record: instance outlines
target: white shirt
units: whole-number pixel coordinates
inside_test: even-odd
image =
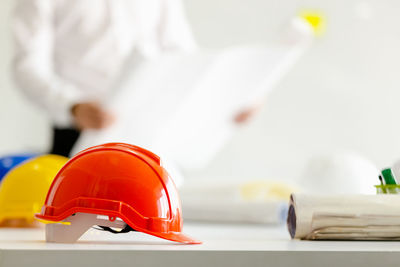
[[[129,56],[135,51],[146,57],[153,57],[166,50],[176,49],[191,50],[195,48],[195,43],[185,17],[181,0],[18,0],[15,11],[13,32],[15,40],[15,57],[13,63],[13,72],[16,83],[33,101],[43,107],[52,118],[55,124],[59,126],[69,126],[73,123],[70,111],[72,105],[78,102],[90,100],[97,100],[113,89],[113,85]]]

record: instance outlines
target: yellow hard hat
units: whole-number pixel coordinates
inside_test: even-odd
[[[41,207],[44,203],[47,192],[53,180],[57,173],[65,164],[69,159],[65,157],[56,155],[42,155],[27,161],[19,165],[10,171],[4,178],[0,186],[0,226],[10,220],[23,220],[25,223],[30,224],[34,222],[34,214],[40,212]]]

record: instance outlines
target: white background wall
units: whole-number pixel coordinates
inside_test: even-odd
[[[223,47],[231,44],[265,42],[271,39],[282,24],[297,10],[304,7],[318,8],[326,13],[328,21],[327,32],[301,60],[270,96],[267,105],[255,120],[242,130],[205,170],[190,174],[195,178],[217,177],[224,179],[262,178],[288,179],[297,177],[309,157],[315,154],[345,149],[357,151],[381,167],[400,157],[400,104],[400,79],[399,75],[400,49],[400,1],[316,0],[186,0],[188,14],[199,43],[207,47]],[[9,77],[8,66],[12,48],[9,40],[8,19],[13,0],[1,0],[0,5],[0,154],[9,152],[46,149],[49,137],[48,123],[37,109],[31,106],[12,86]]]

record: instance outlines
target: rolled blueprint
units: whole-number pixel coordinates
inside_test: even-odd
[[[288,229],[291,237],[297,239],[320,240],[400,240],[400,195],[327,195],[323,196],[317,195],[313,195],[293,194],[291,197],[287,221]]]
[[[190,201],[185,201],[183,198],[182,202],[183,216],[184,220],[208,222],[231,223],[248,223],[273,225],[284,224],[287,212],[287,202],[273,200],[269,201],[248,202],[242,201],[223,201],[215,202],[206,200],[201,203]]]
[[[189,182],[183,185],[179,192],[182,202],[183,216],[184,220],[215,222],[254,223],[259,224],[283,224],[286,219],[289,197],[294,188],[284,183],[269,181],[227,182],[204,181],[198,182]]]

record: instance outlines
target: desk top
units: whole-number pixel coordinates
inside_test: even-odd
[[[194,237],[204,241],[203,245],[183,245],[135,232],[124,234],[113,234],[91,229],[76,244],[57,244],[44,242],[44,229],[16,229],[6,228],[0,229],[0,266],[26,266],[24,264],[46,266],[94,266],[123,266],[127,264],[137,263],[141,265],[150,266],[195,266],[213,265],[217,266],[241,266],[245,265],[258,266],[265,266],[269,264],[273,266],[320,266],[322,261],[326,266],[360,266],[384,264],[388,266],[400,266],[400,242],[344,241],[307,241],[291,240],[285,227],[271,227],[259,225],[251,225],[201,224],[185,223],[185,232]]]

